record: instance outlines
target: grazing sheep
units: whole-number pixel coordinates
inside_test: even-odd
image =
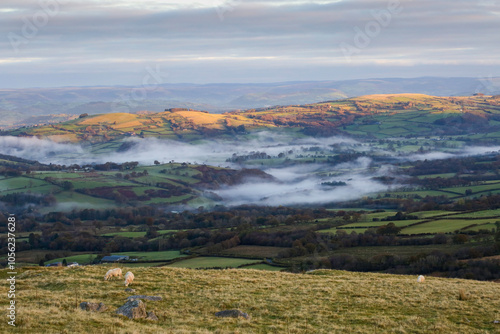
[[[107,280],[111,278],[112,277],[122,277],[122,270],[119,268],[109,269],[108,271],[104,277],[104,280]]]
[[[127,286],[132,283],[134,279],[134,274],[130,271],[125,274],[125,286]]]
[[[425,277],[423,275],[419,275],[417,279],[418,284],[419,283],[421,283],[425,282]]]

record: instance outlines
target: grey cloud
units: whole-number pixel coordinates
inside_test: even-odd
[[[180,74],[171,76],[172,82],[227,82],[336,79],[368,77],[381,73],[402,77],[415,74],[437,74],[430,64],[449,65],[437,72],[444,76],[454,73],[467,76],[478,71],[472,66],[483,65],[480,75],[497,72],[500,66],[495,56],[500,50],[498,29],[500,5],[495,1],[401,1],[402,12],[392,16],[390,24],[382,30],[360,54],[354,56],[354,64],[347,63],[339,47],[340,43],[353,43],[355,26],[363,30],[367,22],[373,21],[372,11],[387,10],[388,1],[337,1],[333,2],[279,1],[268,2],[243,0],[234,2],[236,6],[220,20],[214,7],[192,8],[171,6],[167,8],[159,5],[154,9],[139,5],[131,6],[112,6],[89,1],[69,2],[61,7],[61,12],[50,20],[27,45],[21,46],[20,58],[42,58],[31,63],[2,63],[1,60],[15,57],[7,37],[0,40],[0,69],[12,76],[18,72],[46,73],[49,82],[56,86],[58,81],[64,84],[70,79],[61,79],[58,74],[72,76],[76,85],[80,79],[84,84],[95,83],[133,84],[133,74],[149,63],[168,65]],[[36,1],[22,2],[6,1],[2,6],[21,9],[17,11],[3,13],[0,35],[6,36],[12,32],[19,34],[23,25],[22,18],[32,16],[39,8]],[[8,87],[10,79],[2,79],[0,86]],[[28,79],[18,77],[19,82],[29,86]],[[349,69],[353,65],[366,67]],[[229,72],[225,66],[235,67]],[[463,65],[461,69],[452,65]],[[54,80],[48,74],[55,74]]]

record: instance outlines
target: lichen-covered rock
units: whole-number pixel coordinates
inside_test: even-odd
[[[79,305],[82,310],[96,312],[103,312],[107,310],[109,308],[103,304],[105,303],[101,303],[83,302]]]
[[[147,315],[146,320],[156,321],[160,320],[158,318],[153,311],[149,311],[151,312],[147,312]]]
[[[215,316],[220,317],[230,317],[235,318],[242,317],[246,319],[249,319],[250,317],[248,314],[239,310],[234,309],[232,310],[225,310],[215,313]]]
[[[132,295],[134,296],[130,296],[127,298],[128,300],[139,299],[153,301],[161,301],[162,299],[162,297],[160,296],[156,296],[138,295]]]
[[[133,299],[135,300],[129,300],[122,306],[116,310],[116,313],[127,317],[131,319],[135,319],[146,318],[147,314],[146,315],[145,305],[142,301],[138,299]]]

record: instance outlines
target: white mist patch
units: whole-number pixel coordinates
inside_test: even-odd
[[[356,161],[342,163],[335,165],[334,168],[336,170],[347,170],[351,171],[356,170],[367,170],[372,162],[372,159],[371,159],[367,157],[361,157],[354,160]]]
[[[296,165],[288,167],[280,168],[274,168],[264,169],[265,172],[271,175],[277,179],[282,182],[288,182],[297,181],[306,178],[311,177],[311,175],[325,168],[320,164],[309,164],[307,165]]]
[[[426,160],[439,160],[457,157],[461,157],[482,155],[490,153],[498,153],[500,150],[500,146],[493,146],[489,147],[483,146],[473,146],[469,147],[465,147],[460,151],[452,153],[446,152],[431,152],[419,154],[415,154],[400,158],[403,160],[411,161]]]
[[[373,180],[368,176],[354,176],[350,175],[346,186],[330,187],[322,186],[317,180],[311,179],[304,180],[292,183],[266,183],[260,182],[248,183],[216,191],[217,194],[223,198],[224,202],[228,205],[239,205],[246,204],[269,205],[273,206],[280,205],[313,204],[320,204],[345,201],[358,199],[368,194],[378,192],[386,191],[389,187]]]
[[[9,155],[31,160],[36,160],[43,163],[60,163],[57,161],[65,161],[59,156],[70,154],[82,154],[84,151],[80,145],[55,143],[49,140],[39,139],[35,137],[25,138],[27,137],[0,136],[0,153],[2,154]]]
[[[165,164],[170,161],[183,162],[215,164],[219,164],[224,162],[228,155],[225,149],[224,145],[220,145],[215,142],[206,142],[196,145],[175,141],[169,140],[149,139],[137,139],[129,140],[135,145],[130,149],[125,152],[115,153],[101,158],[101,162],[110,161],[121,163],[127,161],[137,161],[141,164],[146,165],[152,165],[155,159]]]

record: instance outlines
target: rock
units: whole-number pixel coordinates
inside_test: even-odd
[[[149,311],[151,312],[147,312],[147,315],[146,320],[156,321],[160,320],[158,318],[153,311]]]
[[[130,296],[126,299],[129,300],[140,299],[152,301],[161,301],[162,299],[162,297],[160,296],[155,296],[137,295],[132,295],[134,296]]]
[[[215,316],[218,317],[228,317],[237,318],[241,316],[242,317],[246,319],[249,319],[250,317],[248,314],[243,312],[239,310],[234,309],[232,310],[225,310],[215,313]]]
[[[103,312],[107,310],[109,308],[103,304],[105,303],[101,303],[83,302],[79,305],[82,310],[96,312]]]
[[[131,288],[127,288],[126,287],[125,292],[136,292],[136,290]]]
[[[496,324],[500,324],[500,320],[494,320],[493,323]]]
[[[135,300],[129,300],[122,306],[116,310],[117,315],[118,314],[123,315],[131,319],[133,319],[146,318],[147,314],[146,315],[145,305],[142,301],[138,299],[133,299]]]

